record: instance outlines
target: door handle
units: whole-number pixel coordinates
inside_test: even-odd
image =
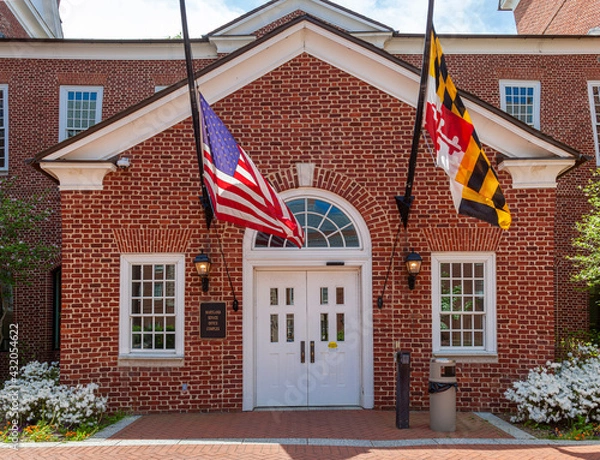
[[[301,341],[300,346],[301,344],[301,349],[300,353],[301,363],[305,363],[305,341]]]
[[[315,362],[315,343],[316,342],[312,341],[310,343],[310,362],[313,363]]]

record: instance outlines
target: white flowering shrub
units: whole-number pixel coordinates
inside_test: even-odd
[[[512,421],[517,422],[529,420],[539,423],[557,423],[573,421],[582,417],[585,421],[600,422],[600,359],[597,349],[581,344],[575,355],[570,355],[569,359],[559,363],[548,363],[544,366],[531,370],[526,380],[514,382],[512,387],[506,391],[505,396],[517,405],[517,415],[513,417]]]
[[[21,368],[18,378],[6,381],[0,393],[0,418],[9,421],[18,417],[22,423],[34,424],[40,422],[45,422],[66,427],[97,424],[106,410],[107,398],[95,395],[98,385],[93,383],[83,386],[70,387],[59,384],[59,371],[57,363],[46,363],[32,362]]]

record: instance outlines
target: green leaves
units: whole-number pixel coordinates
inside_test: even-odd
[[[600,170],[597,170],[583,191],[587,198],[590,205],[590,209],[589,213],[582,216],[581,221],[576,223],[576,228],[580,235],[574,239],[572,244],[579,252],[574,256],[568,257],[580,271],[572,277],[574,281],[585,282],[589,288],[595,288],[600,287]]]
[[[17,277],[22,277],[31,269],[49,267],[52,261],[58,253],[58,248],[45,242],[44,227],[43,223],[51,217],[52,211],[49,205],[49,197],[45,194],[22,197],[16,189],[16,178],[0,180],[0,284],[7,284],[12,285]]]

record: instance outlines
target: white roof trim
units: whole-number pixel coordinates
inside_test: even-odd
[[[0,58],[37,59],[143,60],[184,60],[184,48],[181,40],[77,40],[43,41],[31,40],[20,40],[0,41]],[[532,55],[540,56],[551,55],[597,55],[600,44],[600,37],[596,35],[583,36],[539,37],[507,36],[478,36],[443,37],[444,55],[458,54],[465,55],[471,54]],[[402,35],[398,36],[385,32],[355,32],[353,36],[370,43],[393,55],[423,55],[423,35]],[[220,53],[229,53],[257,39],[253,36],[210,36],[207,41],[192,41],[191,46],[194,59],[216,59]]]
[[[518,127],[505,118],[463,97],[463,102],[468,110],[481,141],[485,144],[510,158],[547,158],[553,156],[572,159],[573,156],[556,145],[548,142],[529,131]],[[518,135],[515,134],[518,129]]]
[[[498,10],[504,11],[508,11],[513,10],[517,7],[520,2],[520,0],[499,0]]]
[[[419,76],[382,55],[343,37],[310,21],[300,22],[219,66],[199,79],[199,86],[208,102],[213,103],[229,95],[297,56],[305,52],[346,72],[414,107],[417,102]],[[66,145],[45,157],[42,161],[62,160],[79,161],[105,161],[191,116],[188,87],[182,87],[92,133]],[[510,122],[493,111],[469,101],[465,100],[482,142],[511,158],[524,158],[573,157],[559,147]]]
[[[505,35],[499,36],[471,35],[469,36],[445,36],[441,38],[445,55],[459,54],[464,55],[482,54],[491,55],[534,55],[538,56],[561,55],[597,55],[600,44],[600,36],[531,36]],[[401,35],[388,40],[385,45],[385,49],[388,53],[396,55],[413,54],[423,54],[424,39],[422,35]]]
[[[63,36],[61,23],[58,8],[58,2],[55,0],[5,0],[6,4],[30,37],[33,38],[62,38]]]
[[[183,42],[178,40],[162,41],[131,41],[127,42],[115,41],[101,41],[75,40],[49,41],[28,40],[18,41],[12,40],[8,42],[0,42],[0,58],[37,59],[70,59],[79,60],[83,59],[96,60],[184,60],[185,56]],[[214,45],[207,42],[191,42],[193,59],[216,59],[218,55]]]
[[[317,0],[280,0],[256,9],[254,13],[236,20],[229,25],[216,31],[213,35],[249,35],[265,27],[298,10],[317,17],[326,22],[349,32],[392,32],[391,28],[370,20],[351,11],[342,9],[337,5]]]

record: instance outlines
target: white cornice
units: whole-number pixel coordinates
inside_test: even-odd
[[[124,41],[56,40],[46,41],[38,40],[0,40],[0,58],[37,59],[110,60],[185,60],[184,47],[181,41],[177,40],[169,41]],[[193,59],[214,59],[218,58],[215,46],[207,42],[191,43]]]
[[[503,11],[514,11],[520,2],[520,0],[499,0],[498,10]]]
[[[256,36],[252,35],[246,35],[242,36],[210,36],[209,41],[216,49],[218,54],[227,54],[232,52],[256,40]]]
[[[498,165],[499,172],[506,169],[511,175],[512,179],[512,188],[517,189],[550,188],[556,188],[557,182],[557,178],[561,173],[574,165],[575,159],[563,159],[559,160],[553,159],[524,159],[520,160],[506,159]]]
[[[68,190],[103,190],[103,178],[110,172],[114,172],[117,168],[113,162],[91,162],[87,163],[79,162],[41,162],[40,167],[59,181],[59,190],[63,191]]]
[[[121,41],[101,40],[0,40],[0,58],[37,59],[142,60],[184,60],[184,45],[178,40],[169,41],[157,40]],[[600,47],[600,36],[531,37],[503,36],[496,37],[484,36],[463,36],[459,37],[443,37],[444,54],[462,54],[549,55],[597,55]],[[416,35],[405,35],[392,37],[392,33],[382,32],[356,33],[352,35],[383,49],[392,55],[421,55],[423,50],[423,37]],[[236,50],[256,38],[252,37],[211,36],[208,42],[192,42],[192,54],[195,59],[216,59],[219,53],[226,53]]]
[[[521,36],[513,35],[491,36],[481,35],[459,36],[441,36],[444,53],[448,55],[454,54],[471,55],[475,54],[508,55],[584,55],[588,54],[597,55],[600,48],[600,36]],[[396,55],[410,54],[423,54],[423,36],[417,35],[401,35],[393,38],[386,43],[385,49],[388,53]]]
[[[371,44],[379,48],[384,49],[386,44],[391,40],[393,36],[393,32],[357,32],[350,34],[353,36]]]

